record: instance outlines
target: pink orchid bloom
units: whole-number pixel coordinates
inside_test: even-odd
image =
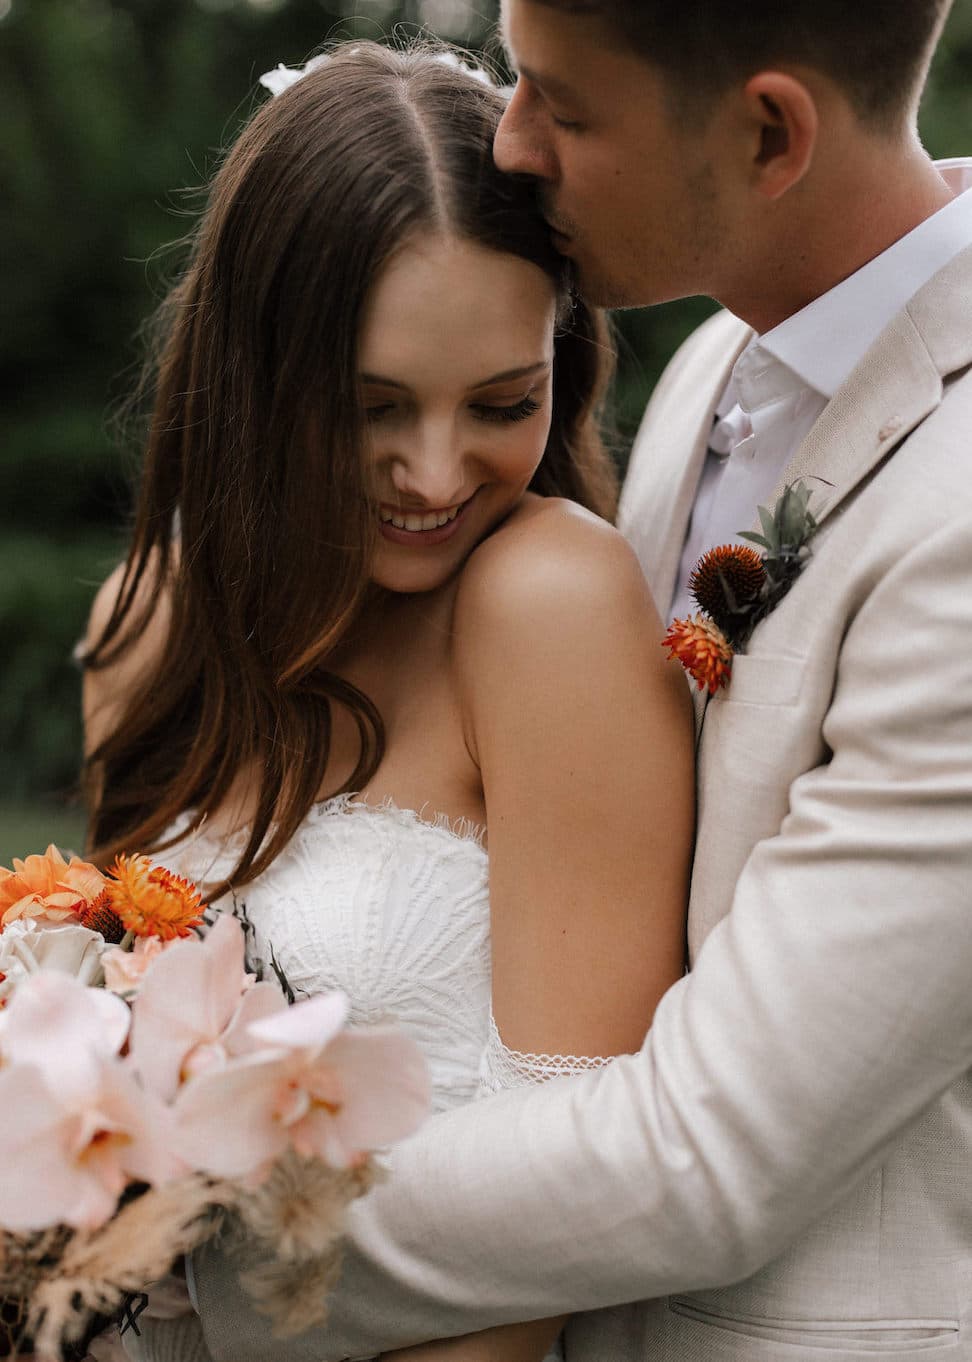
[[[260,1172],[289,1148],[306,1157],[317,1157],[339,1169],[356,1165],[367,1153],[411,1134],[428,1112],[430,1096],[428,1071],[418,1047],[406,1035],[389,1028],[343,1033],[349,1003],[343,994],[331,993],[284,1008],[246,1025],[247,1043],[256,1047],[221,1069],[211,1068],[188,1082],[176,1101],[177,1150],[190,1163],[222,1177],[240,1177]],[[234,1112],[233,1124],[226,1123],[226,1111]]]
[[[107,991],[85,986],[76,979],[57,970],[41,970],[20,982],[0,1016],[0,1059],[6,1065],[31,1065],[41,1070],[50,1086],[65,1100],[88,1093],[97,1082],[104,1061],[119,1055],[129,1033],[130,1011],[124,1002]]]
[[[63,1070],[48,1072],[49,1051],[36,1062],[12,1064],[0,1071],[0,1110],[16,1113],[4,1144],[4,1175],[0,1182],[0,1222],[7,1230],[28,1232],[61,1223],[84,1229],[93,1229],[112,1217],[123,1189],[133,1180],[160,1184],[186,1170],[172,1153],[172,1113],[152,1095],[144,1092],[119,1060],[102,1057],[92,1064],[92,1053],[84,1041],[62,1041],[87,1079],[87,1086],[76,1080],[67,1090],[61,1083]]]
[[[252,978],[244,969],[244,935],[239,923],[229,915],[220,916],[203,941],[190,937],[173,942],[151,962],[142,979],[141,989],[132,1006],[131,1062],[147,1086],[168,1102],[175,1097],[182,1082],[201,1069],[225,1064],[231,1053],[225,1042],[239,1016],[262,1016],[275,998],[281,1007],[287,1006],[275,984],[266,983],[251,987]]]

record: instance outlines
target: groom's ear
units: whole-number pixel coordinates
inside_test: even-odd
[[[763,71],[750,78],[743,91],[749,128],[750,170],[753,186],[759,194],[771,200],[778,199],[803,178],[810,166],[817,141],[819,124],[817,105],[809,87],[794,76],[778,71]]]

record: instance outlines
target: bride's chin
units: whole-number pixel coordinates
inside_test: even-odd
[[[371,575],[371,584],[386,592],[399,595],[429,593],[443,586],[460,571],[469,554],[463,554],[460,558],[437,564],[408,563],[383,561],[383,545],[379,550]]]

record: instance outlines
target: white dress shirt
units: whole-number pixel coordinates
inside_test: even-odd
[[[790,459],[828,403],[890,321],[932,276],[972,241],[972,159],[958,158],[935,163],[955,196],[952,201],[846,279],[764,335],[754,337],[739,358],[720,401],[686,536],[669,617],[692,615],[698,608],[687,587],[695,563],[707,550],[721,544],[744,543],[739,533],[752,528],[758,505],[766,504]]]

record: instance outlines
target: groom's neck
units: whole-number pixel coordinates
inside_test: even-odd
[[[762,242],[751,267],[720,300],[761,335],[821,296],[897,242],[950,201],[953,194],[913,134],[893,141],[866,137],[821,148],[812,172],[779,204],[767,205],[765,214],[753,227],[752,239]]]

